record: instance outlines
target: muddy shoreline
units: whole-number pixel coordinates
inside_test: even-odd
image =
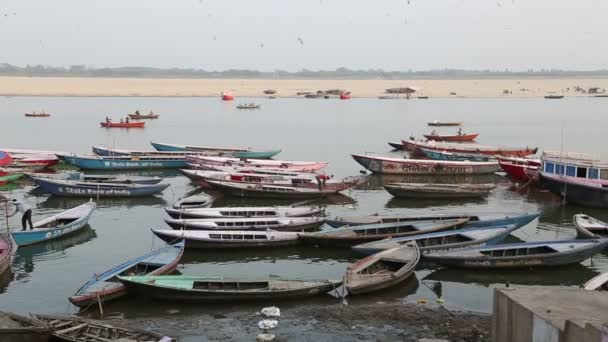
[[[396,302],[368,304],[302,305],[294,307],[282,307],[277,305],[281,310],[278,327],[270,331],[276,335],[276,341],[416,341],[420,339],[443,339],[451,341],[490,341],[491,315],[469,312],[451,311],[437,304],[405,303]],[[176,338],[181,342],[200,341],[254,341],[257,335],[262,332],[256,325],[263,317],[253,309],[242,311],[219,310],[211,315],[203,308],[200,314],[189,312],[185,314],[175,310],[169,310],[162,316],[130,319],[108,318],[110,322],[118,324],[127,324],[157,331]]]

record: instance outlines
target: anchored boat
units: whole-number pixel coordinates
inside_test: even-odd
[[[151,231],[160,238],[166,241],[173,241],[177,239],[182,239],[186,241],[188,248],[211,248],[209,249],[222,248],[279,247],[293,245],[298,243],[298,233],[294,232],[261,231],[233,230],[208,231],[196,230],[153,230]]]
[[[455,161],[439,161],[433,160],[411,159],[380,157],[353,154],[352,156],[355,161],[370,171],[381,174],[399,174],[422,175],[444,175],[467,174],[486,174],[493,173],[499,170],[498,163],[494,162]]]
[[[318,229],[323,223],[323,218],[317,217],[279,217],[275,218],[257,217],[252,217],[248,218],[226,218],[170,219],[165,219],[165,222],[174,229],[181,230],[220,230],[224,231],[233,230],[256,230],[295,231],[309,231]]]
[[[217,147],[201,146],[185,145],[151,142],[151,144],[157,151],[182,152],[195,152],[231,156],[238,158],[245,158],[266,159],[274,157],[277,154],[281,152],[281,150],[269,150],[265,151],[263,150],[257,151],[250,148],[230,147]]]
[[[428,142],[412,140],[401,140],[405,150],[411,151],[417,154],[418,148],[425,148],[429,150],[434,150],[448,152],[482,154],[492,156],[515,156],[522,157],[535,154],[538,150],[538,148],[523,147],[506,147],[485,145],[466,143],[456,143],[444,142],[428,141]]]
[[[165,208],[165,211],[173,218],[181,219],[196,218],[268,218],[291,217],[296,217],[313,216],[321,214],[323,210],[319,207],[295,206],[279,206],[275,207],[229,207],[207,208],[195,208],[185,209]]]
[[[588,238],[594,239],[602,237],[608,237],[608,224],[604,222],[585,214],[576,214],[573,218],[573,222],[576,228],[577,234],[577,238],[590,239]]]
[[[110,156],[106,157],[100,156],[93,156],[70,154],[58,154],[58,157],[67,163],[72,165],[81,169],[106,170],[130,170],[151,169],[174,168],[183,168],[187,166],[187,163],[183,156]]]
[[[488,193],[496,187],[494,184],[444,184],[434,183],[430,184],[424,183],[392,183],[385,185],[385,189],[393,196],[401,198],[423,198],[446,199],[469,198],[476,198],[488,196]]]
[[[64,180],[58,180],[40,177],[32,177],[33,181],[44,191],[56,196],[89,197],[129,197],[148,196],[160,193],[170,185],[168,184],[138,184],[116,183],[104,183],[84,182]]]

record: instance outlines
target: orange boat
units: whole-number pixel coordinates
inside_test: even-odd
[[[478,136],[480,134],[476,133],[468,134],[446,135],[442,135],[431,133],[429,134],[425,134],[424,137],[429,140],[437,141],[456,142],[460,142],[471,141],[475,140]]]
[[[144,128],[145,124],[145,122],[101,122],[100,125],[105,128]]]
[[[340,99],[343,100],[347,100],[352,98],[350,92],[344,92],[346,93],[341,93],[340,95]]]

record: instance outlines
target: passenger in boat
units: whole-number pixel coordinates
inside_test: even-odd
[[[11,202],[15,207],[15,211],[7,216],[11,217],[15,215],[16,213],[20,212],[23,214],[22,217],[22,230],[25,231],[26,229],[26,223],[29,224],[30,229],[33,230],[33,226],[31,218],[32,213],[32,209],[31,208],[27,203],[18,201],[17,199],[12,199]]]
[[[106,123],[110,123],[111,121],[111,120],[107,115],[105,119]]]
[[[135,112],[136,115],[140,115],[140,113],[137,109]]]
[[[462,128],[459,128],[458,133],[459,136],[462,136],[463,135]]]
[[[130,120],[128,116],[126,119],[126,123],[129,123],[129,119]]]
[[[125,122],[124,121],[123,118],[120,118],[120,122],[121,124]]]
[[[437,136],[437,131],[434,129],[433,129],[430,134],[432,136]]]

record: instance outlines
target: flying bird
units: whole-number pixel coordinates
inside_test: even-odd
[[[304,45],[304,43],[302,39],[303,38],[298,37],[297,40],[301,43],[299,44]]]

